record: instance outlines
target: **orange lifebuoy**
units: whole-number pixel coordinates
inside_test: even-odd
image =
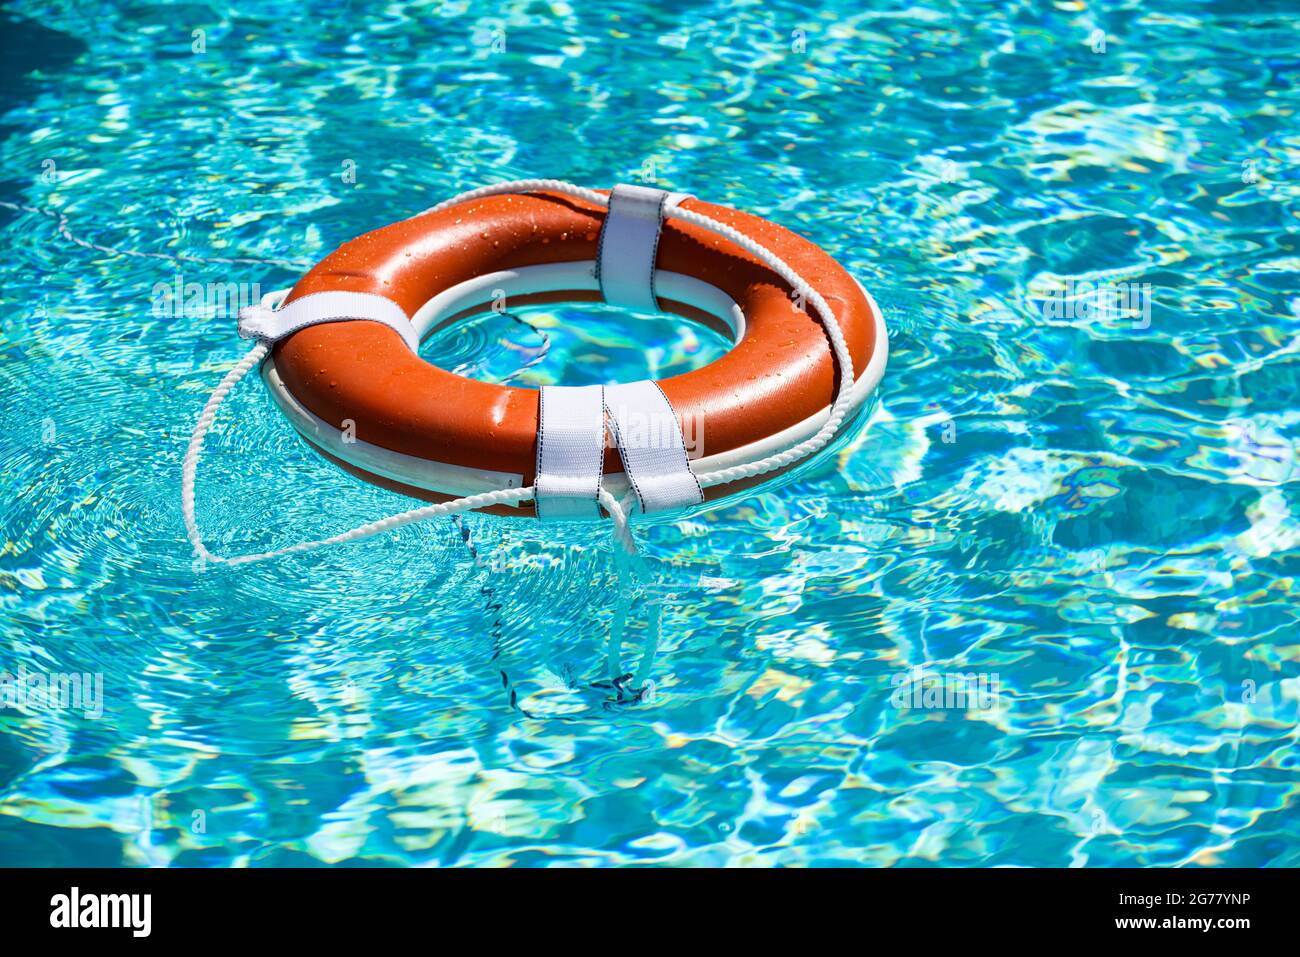
[[[276,343],[262,370],[275,401],[307,442],[323,456],[370,482],[434,502],[490,489],[528,486],[534,479],[539,410],[537,390],[486,383],[456,375],[419,358],[392,328],[358,319],[302,327]],[[838,390],[838,374],[824,328],[773,269],[728,239],[671,217],[664,222],[655,260],[659,307],[735,336],[734,348],[707,366],[658,382],[676,414],[693,425],[692,469],[742,463],[796,444],[824,423]],[[285,305],[315,292],[377,293],[395,303],[410,317],[420,338],[487,309],[504,294],[509,307],[561,301],[600,301],[595,265],[605,208],[564,193],[543,191],[492,195],[463,202],[370,232],[343,245],[304,276],[284,300]],[[753,215],[688,198],[681,205],[727,225],[783,259],[831,305],[853,360],[853,407],[863,402],[881,375],[886,345],[880,311],[865,290],[826,252],[793,232]],[[605,456],[606,481],[617,487],[624,467],[612,448]],[[751,484],[761,477],[705,488],[706,499],[714,499]],[[531,500],[492,508],[514,516],[533,512]]]

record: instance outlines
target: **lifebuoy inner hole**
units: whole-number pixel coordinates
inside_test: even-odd
[[[488,381],[499,381],[529,362],[528,340],[540,348],[540,338],[509,318],[535,316],[558,354],[509,381],[515,387],[535,387],[545,384],[580,385],[651,378],[662,379],[700,368],[723,356],[745,333],[746,320],[737,303],[715,286],[679,273],[660,272],[657,281],[661,311],[650,316],[604,305],[591,262],[572,262],[535,266],[481,276],[448,289],[427,302],[412,319],[422,339],[421,356],[441,368]],[[516,356],[494,344],[511,325],[526,335],[510,337],[518,349]],[[479,355],[496,350],[506,353],[501,361],[478,362]],[[644,358],[644,372],[628,361],[632,351]]]
[[[423,341],[420,355],[432,364],[468,378],[534,388],[544,385],[578,386],[644,379],[662,379],[699,369],[723,356],[733,345],[730,330],[724,335],[715,322],[700,322],[699,318],[667,311],[651,315],[631,312],[596,302],[568,302],[485,309],[443,324]]]

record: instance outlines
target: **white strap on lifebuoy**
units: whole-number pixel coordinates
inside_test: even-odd
[[[643,514],[675,511],[699,504],[704,500],[701,486],[689,466],[681,425],[673,408],[657,383],[649,379],[632,383],[604,387],[604,402],[611,433],[620,452],[629,483],[636,496]]]
[[[703,490],[690,468],[681,427],[676,414],[656,382],[646,380],[622,385],[573,387],[543,386],[540,393],[535,492],[537,518],[546,522],[600,518],[598,505],[602,484],[606,429],[620,452],[628,481],[643,514],[680,510],[703,502]]]
[[[377,322],[395,330],[413,352],[418,353],[419,339],[415,329],[405,311],[393,301],[381,295],[355,292],[323,292],[306,295],[282,307],[278,306],[287,293],[282,289],[264,296],[259,304],[240,309],[238,330],[240,337],[273,343],[298,330],[321,323],[358,320]]]
[[[579,519],[599,519],[600,513],[598,505],[605,447],[605,432],[602,386],[579,387],[545,386],[540,389],[536,477],[534,484],[536,513],[539,520],[549,522]]]
[[[654,313],[659,311],[654,288],[655,262],[665,213],[690,195],[637,185],[619,184],[609,194],[608,209],[599,238],[596,273],[604,299],[609,304],[635,311]]]

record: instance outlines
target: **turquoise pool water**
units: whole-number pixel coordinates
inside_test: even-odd
[[[0,864],[179,865],[1137,865],[1299,865],[1297,411],[1300,38],[1282,4],[949,4],[680,4],[428,4],[266,3],[245,5],[19,2],[0,23],[1,459],[0,671],[26,681],[88,674],[80,701],[33,693],[0,706]],[[207,394],[245,349],[222,302],[158,310],[160,284],[291,284],[301,267],[219,259],[314,261],[344,240],[484,182],[539,174],[595,186],[644,177],[767,216],[821,243],[876,293],[891,327],[891,364],[869,423],[785,485],[691,521],[641,532],[667,608],[652,701],[623,702],[601,681],[615,578],[607,536],[468,518],[257,566],[195,569],[181,526],[178,477],[186,437]],[[323,536],[410,505],[315,460],[251,381],[225,409],[200,478],[200,518],[214,547],[240,553]],[[606,325],[594,307],[521,313],[551,344],[521,381],[576,383],[668,374],[708,360],[726,345],[679,322]],[[428,355],[476,375],[501,378],[539,353],[540,333],[494,316],[429,346]],[[951,700],[930,693],[958,676],[974,694]]]

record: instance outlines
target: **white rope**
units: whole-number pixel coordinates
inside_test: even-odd
[[[718,222],[700,213],[683,209],[679,206],[667,211],[667,215],[704,228],[726,238],[768,265],[816,310],[830,341],[840,375],[839,387],[827,420],[816,434],[791,448],[755,462],[712,471],[697,476],[703,486],[725,484],[785,467],[821,449],[834,437],[847,414],[852,401],[852,392],[855,376],[852,358],[839,323],[826,300],[790,266],[781,258],[734,228]]]
[[[549,179],[524,179],[489,185],[462,193],[425,210],[417,215],[425,215],[456,205],[493,195],[508,193],[523,193],[541,191],[565,193],[603,207],[608,207],[608,197],[598,191],[578,186],[564,181]]]
[[[260,341],[223,379],[209,399],[195,427],[183,462],[182,503],[187,535],[199,560],[220,564],[242,564],[364,539],[412,523],[500,504],[511,504],[533,499],[534,487],[496,490],[414,509],[357,527],[333,536],[260,553],[226,557],[214,554],[204,546],[195,516],[195,479],[204,439],[222,402],[238,382],[265,357],[270,346]],[[676,206],[665,213],[724,237],[769,266],[816,310],[830,341],[840,374],[839,387],[828,418],[816,434],[789,449],[757,461],[696,475],[702,486],[720,485],[780,469],[820,450],[835,436],[851,405],[854,374],[852,358],[837,319],[825,299],[783,259],[735,229],[699,213]],[[558,180],[532,179],[489,185],[457,195],[424,211],[429,213],[491,195],[545,191],[566,194],[606,208],[609,200],[604,194]],[[598,499],[612,520],[614,536],[624,554],[633,559],[632,569],[639,577],[645,573],[629,524],[630,509],[602,487]]]
[[[265,342],[258,342],[227,374],[209,399],[193,431],[183,463],[182,480],[182,503],[187,535],[196,555],[200,560],[217,564],[237,565],[360,540],[412,523],[499,504],[512,504],[533,498],[533,488],[502,489],[414,509],[371,522],[333,536],[264,552],[230,557],[219,556],[209,551],[203,543],[195,515],[195,478],[204,440],[222,402],[238,382],[265,357],[270,347]],[[630,532],[625,531],[625,538],[630,541]]]

